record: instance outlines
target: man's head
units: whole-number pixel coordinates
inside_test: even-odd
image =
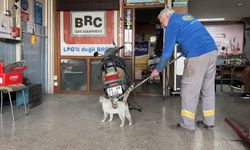
[[[166,7],[166,8],[161,11],[158,16],[158,18],[163,28],[164,27],[165,28],[168,24],[168,22],[170,18],[170,17],[175,11],[171,9]]]

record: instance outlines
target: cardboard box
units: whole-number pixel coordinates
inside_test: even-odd
[[[23,71],[27,69],[27,66],[18,66],[13,68],[7,72],[4,71],[4,67],[3,63],[0,63],[0,86],[4,86],[12,84],[18,84],[23,82]]]

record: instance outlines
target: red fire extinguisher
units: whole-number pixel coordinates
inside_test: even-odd
[[[12,37],[17,38],[15,37],[20,37],[20,28],[18,27],[14,27],[13,26],[12,31],[11,33]]]

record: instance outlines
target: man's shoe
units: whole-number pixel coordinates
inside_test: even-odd
[[[206,129],[211,129],[215,126],[212,125],[208,126],[210,125],[206,125],[203,121],[197,121],[196,124],[198,127],[202,127]]]
[[[177,127],[178,128],[182,128],[182,127],[178,122]]]
[[[241,89],[241,85],[239,84],[232,84],[231,87],[232,88],[239,90]]]
[[[194,129],[192,129],[186,128],[182,126],[180,126],[182,125],[178,123],[176,126],[176,130],[177,129],[184,131],[192,132],[196,130]]]
[[[239,97],[246,99],[250,99],[250,94],[248,93],[244,93]]]

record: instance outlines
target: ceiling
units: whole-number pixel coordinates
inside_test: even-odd
[[[225,18],[225,21],[238,21],[242,19],[242,18],[246,18],[243,20],[247,22],[248,26],[250,26],[250,0],[189,0],[188,7],[188,9],[189,13],[200,19],[203,18]],[[139,23],[158,23],[158,21],[157,17],[159,13],[162,8],[152,8],[150,9],[136,9],[136,22]]]
[[[226,21],[237,21],[244,17],[250,17],[250,0],[189,0],[188,7],[189,13],[200,19],[203,18],[225,18]]]
[[[154,23],[159,23],[158,19],[158,15],[162,9],[163,8],[155,8],[145,9],[141,9],[137,8],[139,9],[135,9],[135,15],[136,23],[151,23],[156,24]]]

